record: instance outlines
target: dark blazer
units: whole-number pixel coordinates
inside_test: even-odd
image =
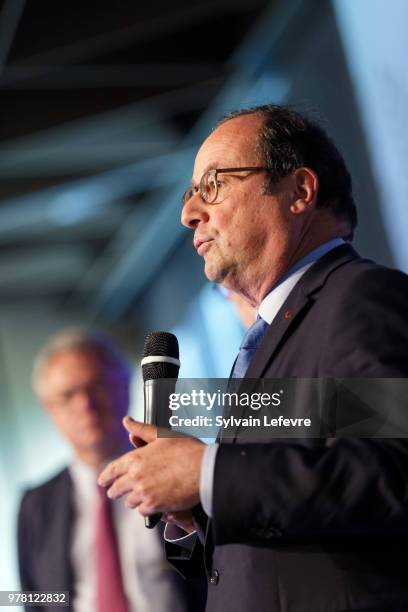
[[[72,482],[67,468],[42,485],[26,492],[21,503],[18,520],[18,548],[21,588],[27,591],[33,590],[73,591],[73,574],[69,558],[69,550],[70,526],[73,520],[72,491]],[[25,608],[31,611],[56,609],[51,607],[36,607]]]
[[[237,429],[233,440],[224,440],[218,450],[214,480],[213,519],[205,524],[201,509],[194,510],[206,533],[204,556],[209,585],[207,610],[217,612],[233,609],[237,612],[326,612],[355,611],[400,612],[408,610],[408,440],[355,438],[272,439],[261,443],[246,443],[243,430]],[[305,273],[282,306],[260,344],[247,373],[247,378],[309,377],[314,378],[408,378],[408,277],[400,272],[384,268],[359,257],[349,245],[342,245],[325,255]],[[193,574],[200,571],[200,544],[198,540],[190,562],[178,556],[175,546],[168,547],[169,555],[181,570]]]
[[[21,586],[22,590],[30,591],[70,591],[72,600],[74,586],[72,569],[70,561],[70,530],[73,523],[73,484],[67,468],[40,486],[26,492],[21,503],[18,520],[18,550]],[[205,601],[205,586],[202,581],[194,581],[188,584],[174,572],[174,582],[175,594],[178,590],[180,597],[186,600],[187,609],[191,612],[204,609]],[[27,606],[26,610],[30,612],[49,612],[64,608],[56,608],[55,606],[33,607]],[[157,537],[162,538],[162,524],[156,527]]]

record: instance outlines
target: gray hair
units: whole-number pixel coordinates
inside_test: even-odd
[[[123,379],[124,384],[129,384],[132,372],[131,366],[125,357],[121,353],[111,338],[102,332],[97,330],[91,330],[79,327],[66,329],[52,337],[50,339],[37,355],[34,361],[32,379],[33,387],[37,394],[39,393],[40,379],[43,371],[53,357],[60,353],[67,351],[77,351],[92,352],[99,356],[102,361],[107,365],[117,369]]]

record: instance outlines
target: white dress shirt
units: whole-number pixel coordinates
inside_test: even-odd
[[[166,612],[170,611],[185,612],[184,603],[178,598],[172,581],[173,571],[165,561],[163,545],[157,531],[145,529],[144,520],[137,510],[126,508],[122,499],[113,502],[113,522],[116,531],[124,589],[129,601],[129,612]],[[75,592],[72,603],[74,612],[94,612],[96,608],[95,531],[98,497],[97,482],[98,470],[75,459],[69,470],[73,482],[74,500],[74,521],[72,533],[70,556],[74,575]]]

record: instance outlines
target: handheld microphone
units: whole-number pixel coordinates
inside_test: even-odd
[[[168,332],[153,332],[146,337],[142,361],[141,361],[144,385],[144,422],[158,426],[168,427],[169,395],[174,392],[180,366],[178,341],[175,335]],[[145,517],[145,526],[150,529],[156,526],[160,520],[161,513]]]

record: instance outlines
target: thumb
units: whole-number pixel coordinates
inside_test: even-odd
[[[147,443],[152,442],[157,439],[157,428],[156,426],[136,421],[130,416],[126,416],[123,420],[123,424],[126,429],[132,437],[132,441],[137,438]]]

